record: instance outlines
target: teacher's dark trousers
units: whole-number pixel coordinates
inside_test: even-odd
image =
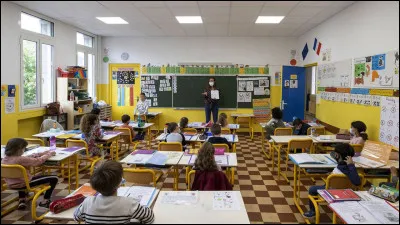
[[[209,122],[211,119],[211,112],[213,116],[213,118],[214,123],[216,123],[218,119],[218,112],[219,108],[218,104],[205,104],[206,121],[207,122]]]

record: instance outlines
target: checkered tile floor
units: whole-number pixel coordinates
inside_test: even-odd
[[[292,167],[289,166],[288,176],[292,184],[287,184],[282,177],[279,181],[276,170],[272,172],[272,162],[265,157],[261,150],[261,137],[256,135],[253,142],[246,134],[239,134],[240,141],[237,145],[237,150],[238,166],[235,176],[235,183],[234,190],[240,190],[242,195],[249,218],[252,223],[305,223],[293,201],[293,191],[292,187],[293,181],[293,176]],[[22,211],[16,210],[1,218],[1,223],[32,223],[30,209]],[[302,178],[301,194],[301,198],[304,210],[308,209],[308,187],[314,183],[308,178]],[[60,199],[68,194],[68,182],[61,179],[53,194],[53,199]],[[173,177],[170,175],[164,175],[160,180],[157,187],[166,190],[173,190]],[[327,206],[322,206],[321,213],[321,223],[331,223],[332,214],[324,212],[330,212]],[[184,170],[181,170],[179,181],[179,190],[186,190]],[[11,191],[3,191],[1,197],[2,202],[14,197],[15,193]],[[80,174],[80,184],[88,183],[90,177],[85,171]],[[58,221],[44,220],[40,223],[75,223],[72,221]],[[156,150],[158,142],[152,141],[152,147]],[[323,181],[317,180],[316,184],[321,185]],[[145,148],[144,142],[138,148]],[[194,221],[200,223],[202,221]]]

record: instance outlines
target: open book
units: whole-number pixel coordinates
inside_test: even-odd
[[[155,195],[156,191],[157,190],[153,187],[152,187],[133,186],[129,187],[119,187],[117,191],[117,195],[126,197],[131,198],[140,203],[140,205],[150,207]]]
[[[332,164],[332,165],[336,164],[336,161],[328,154],[313,154],[303,153],[299,153],[297,154],[291,154],[292,160],[296,162],[294,163],[301,164]]]
[[[361,153],[361,156],[355,157],[354,156],[353,161],[359,164],[373,168],[376,168],[380,167],[385,166],[388,162],[392,148],[390,145],[379,142],[367,140],[364,145],[363,149]]]

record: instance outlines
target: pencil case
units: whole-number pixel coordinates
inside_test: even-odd
[[[349,140],[351,139],[351,136],[347,134],[336,134],[336,139]]]
[[[79,205],[84,201],[85,197],[85,196],[81,194],[78,194],[73,196],[57,200],[52,202],[49,207],[50,211],[56,214],[57,214],[66,210],[74,207]]]
[[[370,189],[369,188],[369,193],[374,196],[384,199],[391,202],[395,202],[399,200],[399,195],[398,191],[394,191],[387,188],[381,187],[377,187],[372,185]]]

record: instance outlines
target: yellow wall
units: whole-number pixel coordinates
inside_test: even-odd
[[[1,144],[6,144],[10,138],[19,137],[32,137],[32,135],[38,133],[42,121],[42,117],[45,113],[45,109],[41,109],[24,111],[23,112],[19,111],[19,87],[20,86],[16,85],[15,106],[15,113],[9,114],[5,114],[5,97],[1,97]]]
[[[111,86],[107,84],[97,84],[97,96],[98,100],[105,100],[107,103],[112,105],[112,120],[120,120],[123,114],[127,114],[132,115],[134,110],[135,106],[125,106],[121,107],[117,106],[116,101],[117,103],[116,81],[111,79],[111,71],[121,67],[132,68],[137,68],[141,66],[138,64],[109,64],[109,82]],[[150,108],[148,112],[162,112],[160,119],[160,127],[164,124],[173,121],[179,122],[180,118],[184,116],[189,118],[189,121],[195,122],[198,121],[205,121],[205,114],[203,109],[181,110],[176,110],[172,108]],[[279,107],[281,99],[281,86],[271,86],[271,107]],[[236,110],[219,110],[220,113],[224,112],[228,115],[235,113],[253,113],[253,109],[240,109]],[[140,78],[135,79],[134,94],[134,101],[136,105],[136,98],[140,93]],[[260,126],[254,126],[256,133],[260,131]],[[229,118],[229,122],[232,123],[233,122],[232,118]],[[109,101],[111,97],[112,101]]]
[[[316,112],[316,117],[320,120],[327,123],[340,128],[347,129],[351,128],[351,122],[358,120],[362,121],[366,124],[367,128],[367,133],[370,140],[379,140],[380,118],[380,107],[376,107],[359,105],[346,103],[327,101],[321,99],[321,103],[317,105]]]

